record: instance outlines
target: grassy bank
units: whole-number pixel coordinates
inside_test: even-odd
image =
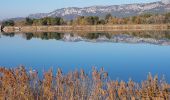
[[[154,31],[158,30],[156,31],[165,30],[170,30],[170,25],[168,24],[132,24],[126,25],[127,24],[123,25],[83,25],[73,26],[75,25],[71,26],[68,25],[64,26],[65,25],[57,26],[7,26],[3,28],[3,31],[6,32],[78,32],[85,31],[98,32],[111,31],[109,32],[116,31],[150,31],[154,30]]]
[[[152,77],[151,73],[149,74],[146,80],[141,83],[135,83],[134,81],[130,80],[127,82],[114,80],[110,80],[109,78],[109,74],[102,69],[98,70],[97,71],[94,67],[92,70],[91,75],[87,75],[84,71],[85,70],[71,72],[66,74],[63,74],[61,69],[59,69],[54,77],[52,70],[43,73],[43,79],[39,79],[38,76],[38,72],[31,70],[28,73],[23,66],[21,66],[15,69],[8,69],[1,67],[0,68],[0,99],[3,100],[169,100],[170,98],[170,88],[169,86],[164,79],[158,80],[158,76]]]

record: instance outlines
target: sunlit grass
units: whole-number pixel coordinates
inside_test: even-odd
[[[38,72],[32,70],[28,71],[22,66],[19,67],[14,69],[9,69],[2,67],[0,67],[0,100],[169,100],[170,98],[170,86],[163,77],[161,80],[158,80],[158,76],[154,76],[153,78],[149,72],[147,79],[141,83],[137,83],[131,80],[129,80],[129,82],[120,81],[116,80],[110,80],[108,77],[108,73],[104,71],[104,69],[103,68],[99,70],[92,68],[91,76],[87,75],[84,71],[85,70],[70,72],[66,74],[63,74],[61,69],[58,69],[56,74],[54,77],[53,72],[52,68],[48,71],[43,73],[43,78],[38,78]]]

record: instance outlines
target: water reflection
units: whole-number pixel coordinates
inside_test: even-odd
[[[31,40],[33,38],[39,38],[43,40],[47,40],[51,39],[67,41],[72,42],[82,41],[95,42],[113,42],[117,43],[121,42],[128,43],[145,43],[161,45],[170,45],[170,31],[140,31],[138,32],[117,32],[107,33],[109,32],[97,33],[93,32],[93,33],[59,33],[53,32],[47,33],[49,32],[39,33],[2,33],[3,37],[4,36],[14,37],[16,35],[21,34],[23,38],[25,38],[27,40]]]
[[[0,66],[5,66],[8,68],[15,68],[15,66],[22,65],[26,66],[27,69],[32,68],[37,70],[41,72],[48,69],[52,66],[55,70],[56,68],[61,67],[65,73],[76,69],[85,69],[86,72],[90,72],[88,71],[91,70],[91,66],[100,67],[104,67],[107,72],[109,72],[109,76],[113,79],[122,79],[127,81],[130,77],[136,81],[140,81],[145,79],[148,72],[151,72],[152,74],[165,75],[168,82],[170,82],[170,78],[167,76],[170,76],[169,70],[170,62],[169,63],[170,55],[170,46],[159,46],[162,45],[170,45],[170,33],[166,31],[163,32],[117,32],[109,33],[111,32],[99,33],[94,33],[96,32],[88,33],[42,33],[2,33],[0,40]],[[137,44],[133,45],[129,43],[143,43],[141,44]],[[151,45],[150,44],[156,44],[158,45]],[[90,43],[92,42],[98,42],[96,43]],[[144,43],[151,43],[147,44]]]

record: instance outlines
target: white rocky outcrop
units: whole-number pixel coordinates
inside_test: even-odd
[[[170,4],[170,0],[161,0],[162,3],[166,4]]]

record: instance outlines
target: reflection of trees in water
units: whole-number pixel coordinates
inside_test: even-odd
[[[78,36],[88,39],[96,39],[100,37],[105,36],[105,37],[110,39],[112,35],[108,33],[87,33],[83,34],[73,33],[58,33],[52,32],[54,33],[43,32],[45,33],[24,33],[24,37],[28,40],[29,40],[33,38],[40,38],[44,40],[54,39],[58,40],[63,39],[64,35],[68,34],[72,37]]]
[[[44,40],[54,39],[58,40],[63,39],[66,34],[68,34],[72,37],[74,37],[79,36],[83,38],[92,40],[93,39],[97,39],[101,37],[107,37],[105,38],[110,39],[115,36],[124,35],[128,35],[133,37],[146,38],[161,39],[170,39],[170,31],[159,31],[161,32],[157,31],[140,31],[138,32],[106,32],[98,33],[100,32],[94,33],[96,32],[88,33],[61,33],[51,32],[35,33],[22,33],[23,37],[27,39],[28,40],[32,39],[33,38],[40,38]],[[2,33],[2,35],[12,37],[16,36],[15,35],[15,33]]]
[[[26,33],[24,34],[26,39],[29,40],[33,38],[41,38],[43,40],[55,39],[58,40],[62,39],[64,34],[62,33],[54,33],[56,32],[52,33],[45,32],[43,33]]]
[[[3,37],[4,36],[14,37],[15,35],[15,33],[2,33]]]
[[[33,37],[33,33],[25,33],[25,36],[27,40],[31,40]]]
[[[127,33],[130,35],[135,37],[146,38],[160,39],[170,39],[170,32],[168,31],[160,31],[162,32],[157,31],[153,32],[155,31],[147,31],[145,32],[133,32]],[[126,32],[125,34],[127,34]]]
[[[106,33],[87,33],[86,35],[85,33],[85,38],[90,39],[98,39],[100,37],[105,37],[109,39],[112,37],[112,34]]]
[[[162,32],[156,31],[140,31],[138,32],[120,32],[114,33],[116,32],[112,33],[88,33],[85,35],[84,36],[88,39],[98,39],[100,37],[104,36],[109,39],[110,39],[115,36],[124,35],[128,35],[134,37],[145,38],[160,39],[170,39],[170,31],[160,31]]]

